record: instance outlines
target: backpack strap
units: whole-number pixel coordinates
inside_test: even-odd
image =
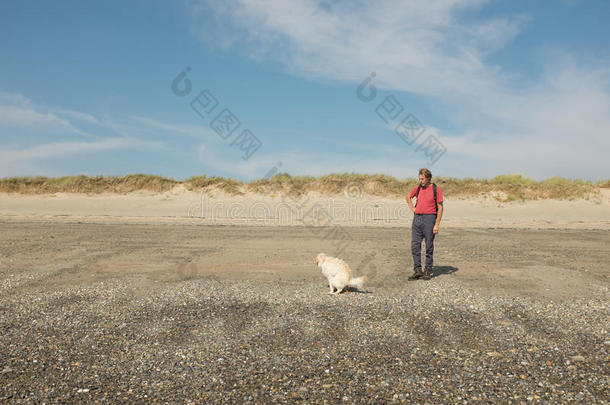
[[[435,209],[437,214],[438,214],[438,210],[437,195],[437,185],[435,183],[431,183],[433,184],[433,193],[435,205]]]

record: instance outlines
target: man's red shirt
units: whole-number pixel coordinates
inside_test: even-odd
[[[416,214],[436,214],[436,208],[434,200],[434,196],[432,183],[427,186],[421,188],[418,196],[415,211]],[[441,189],[437,184],[437,203],[443,202],[443,197]],[[416,195],[419,185],[413,189],[409,195],[409,199],[412,199]]]

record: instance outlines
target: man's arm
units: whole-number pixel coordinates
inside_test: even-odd
[[[433,233],[436,234],[438,233],[439,229],[439,225],[441,221],[443,212],[443,202],[439,202],[438,205],[438,211],[436,221],[433,229]]]
[[[415,208],[412,201],[412,198],[409,198],[409,195],[406,195],[406,200],[409,206],[413,213],[415,213]]]

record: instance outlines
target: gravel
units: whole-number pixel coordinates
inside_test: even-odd
[[[319,282],[301,281],[246,281],[203,279],[155,283],[144,292],[119,278],[53,290],[14,292],[23,275],[7,275],[0,287],[0,402],[91,403],[100,402],[163,403],[322,403],[385,402],[408,403],[560,403],[565,402],[608,403],[609,393],[608,295],[557,302],[542,298],[483,295],[449,276],[387,288],[373,288],[331,297],[322,278]]]

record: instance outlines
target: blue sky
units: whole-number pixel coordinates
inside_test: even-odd
[[[199,174],[229,176],[243,180],[259,179],[275,168],[293,175],[319,175],[334,172],[383,173],[402,178],[415,176],[420,167],[429,166],[434,175],[454,177],[491,177],[512,172],[539,179],[558,176],[596,180],[610,177],[610,45],[610,2],[601,0],[511,1],[504,0],[326,1],[284,0],[47,2],[1,1],[0,7],[0,176],[119,175],[144,172],[182,179]],[[232,134],[215,132],[210,122],[226,108],[241,122]],[[190,107],[193,100],[205,89],[219,104],[203,118]],[[187,68],[192,91],[181,97],[172,92],[172,81]],[[374,71],[375,76],[360,94],[376,89],[374,100],[357,97],[359,85]],[[415,117],[415,127],[399,126],[406,116]]]

